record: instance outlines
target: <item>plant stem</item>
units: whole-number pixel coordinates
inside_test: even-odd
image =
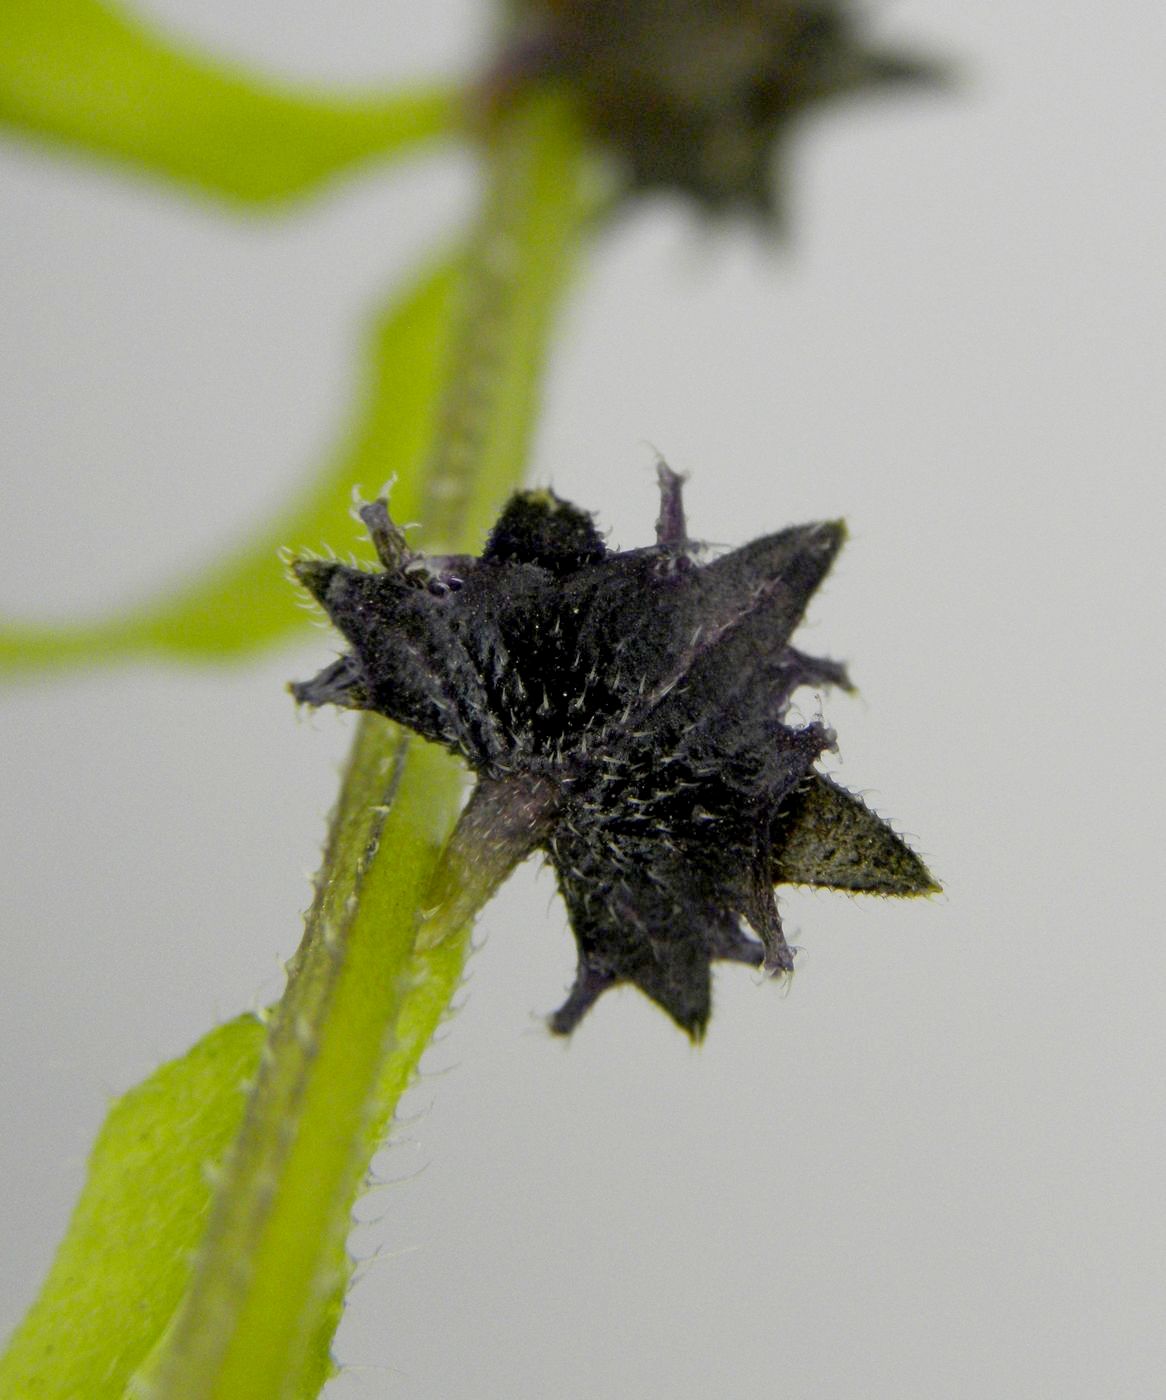
[[[303,941],[290,967],[287,988],[273,1020],[240,1135],[226,1160],[189,1290],[170,1330],[136,1381],[136,1393],[172,1400],[313,1396],[330,1372],[329,1348],[350,1270],[345,1245],[353,1202],[397,1102],[460,980],[468,938],[468,922],[433,947],[415,948],[420,909],[456,815],[462,777],[454,759],[403,735],[378,716],[361,721],[340,794]],[[496,120],[486,144],[486,195],[466,261],[462,303],[450,347],[444,401],[422,499],[426,547],[462,551],[473,547],[522,473],[551,315],[582,222],[581,143],[576,117],[565,96],[545,91],[526,99]]]

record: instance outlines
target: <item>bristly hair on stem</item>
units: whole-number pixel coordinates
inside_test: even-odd
[[[138,1378],[142,1395],[279,1397],[315,1393],[328,1371],[328,1349],[352,1266],[345,1249],[353,1200],[392,1111],[459,982],[468,944],[468,917],[434,946],[417,947],[418,928],[436,878],[436,860],[454,825],[462,782],[456,764],[435,748],[417,743],[377,715],[365,715],[359,724],[305,936],[274,1019],[239,1138],[226,1160],[189,1290],[173,1325]],[[458,547],[492,517],[521,474],[550,324],[584,217],[580,127],[569,94],[538,91],[498,118],[485,150],[486,185],[481,220],[467,256],[461,305],[446,358],[445,396],[427,475],[443,484],[429,506],[434,533]]]

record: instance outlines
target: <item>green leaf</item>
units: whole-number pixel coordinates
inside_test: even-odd
[[[95,0],[4,0],[0,7],[0,120],[23,133],[48,138],[89,154],[97,154],[228,199],[257,205],[305,193],[346,168],[455,131],[462,121],[457,90],[433,87],[397,93],[342,93],[263,79],[229,63],[209,59],[170,42],[118,8]]]
[[[42,1400],[46,1397],[120,1398],[132,1375],[168,1325],[189,1281],[191,1262],[209,1211],[214,1174],[243,1117],[246,1086],[257,1070],[265,1030],[257,1018],[248,1014],[219,1027],[180,1059],[168,1063],[113,1104],[90,1157],[88,1178],[42,1291],[0,1361],[0,1394],[22,1400]]]
[[[110,663],[146,654],[181,656],[202,659],[253,650],[304,627],[303,593],[289,582],[277,556],[281,548],[340,548],[356,543],[361,533],[348,514],[354,489],[372,499],[394,472],[398,478],[393,494],[394,510],[402,520],[416,519],[421,503],[420,470],[432,441],[442,356],[458,266],[457,259],[446,259],[376,317],[365,351],[364,384],[348,439],[296,504],[258,527],[242,546],[195,579],[132,611],[80,627],[41,627],[17,624],[0,625],[0,674],[67,665]]]

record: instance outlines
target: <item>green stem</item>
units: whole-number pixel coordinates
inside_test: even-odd
[[[139,1374],[134,1392],[168,1400],[259,1400],[314,1395],[329,1373],[328,1348],[350,1270],[345,1245],[353,1202],[397,1102],[460,980],[468,938],[468,922],[433,947],[415,948],[420,909],[456,815],[462,776],[454,759],[406,737],[375,715],[361,721],[341,792],[303,942],[289,970],[288,989],[275,1013],[240,1135],[228,1156],[186,1299],[155,1355]],[[455,324],[443,407],[425,495],[425,544],[432,549],[472,549],[522,473],[551,315],[582,220],[580,133],[572,108],[561,94],[542,93],[524,101],[496,122],[486,149],[486,197],[467,261],[461,314]]]

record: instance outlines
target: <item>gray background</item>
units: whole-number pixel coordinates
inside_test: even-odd
[[[799,893],[785,898],[787,925],[804,950],[788,993],[732,967],[719,972],[708,1043],[696,1052],[634,991],[607,996],[567,1048],[539,1029],[571,978],[572,949],[550,876],[525,867],[483,917],[462,1008],[430,1053],[353,1240],[368,1263],[340,1332],[338,1397],[397,1395],[425,1400],[790,1397],[802,1400],[1159,1395],[1163,1355],[1161,795],[1163,408],[1161,7],[1153,0],[986,5],[909,0],[883,8],[879,27],[962,60],[959,92],[835,112],[797,142],[791,245],[775,253],[746,231],[707,232],[685,207],[657,202],[604,239],[566,315],[534,457],[534,476],[592,509],[625,547],[648,539],[655,508],[651,443],[689,473],[694,532],[725,544],[795,521],[845,514],[853,537],[801,635],[806,646],[849,659],[862,697],[826,697],[844,779],[916,837],[948,893],[916,906]],[[309,473],[344,423],[362,314],[472,202],[472,166],[455,153],[361,176],[283,217],[254,223],[95,166],[6,142],[0,146],[0,448],[5,472],[0,604],[9,615],[98,613],[194,568]],[[52,1254],[107,1101],[219,1020],[278,993],[351,724],[335,714],[299,720],[281,685],[331,654],[314,632],[295,648],[222,671],[143,666],[13,686],[3,693],[0,1325],[15,1321]],[[486,29],[477,3],[152,0],[141,7],[215,49],[297,77],[364,78],[467,69]]]

